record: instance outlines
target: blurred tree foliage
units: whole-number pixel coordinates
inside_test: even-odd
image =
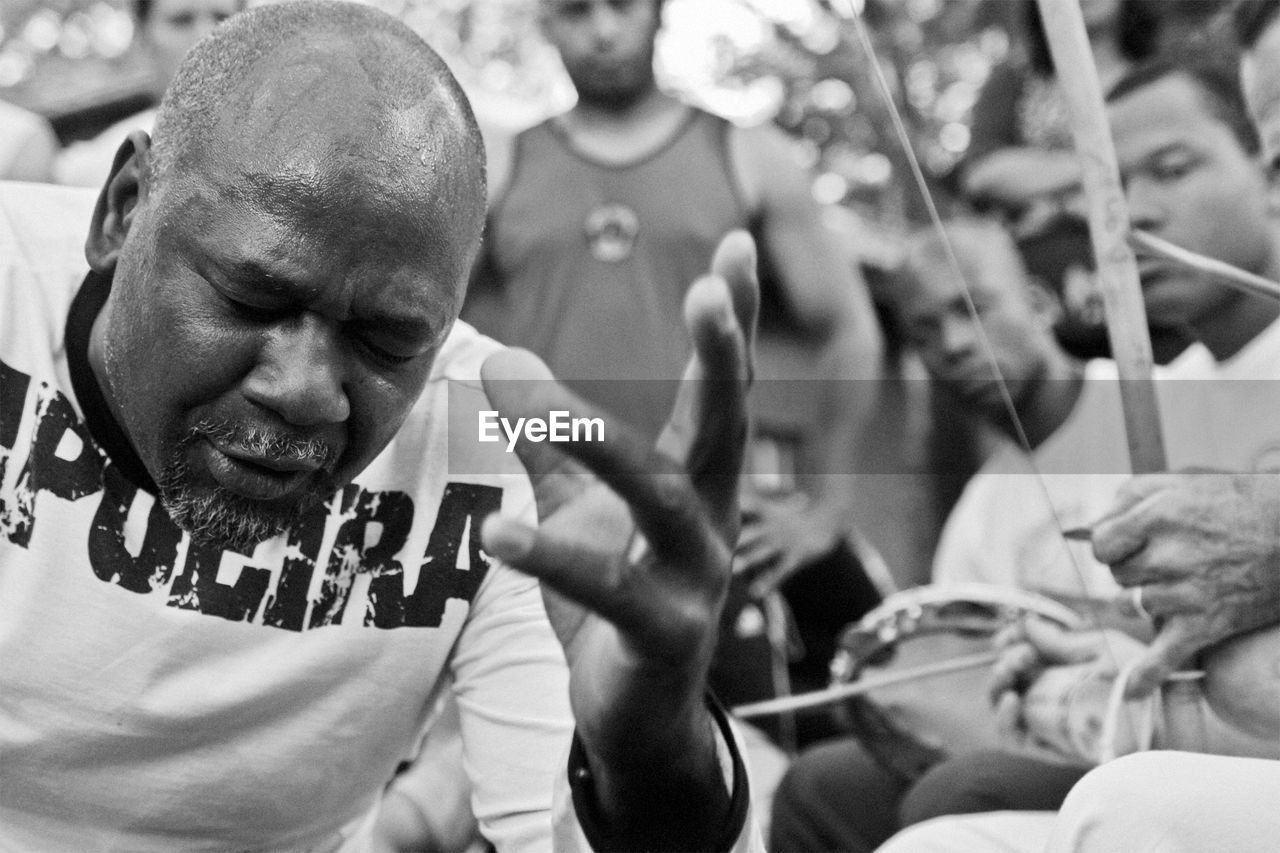
[[[815,172],[814,193],[821,201],[855,207],[883,224],[919,218],[919,194],[909,177],[904,149],[893,128],[890,107],[876,82],[871,59],[861,45],[843,0],[670,0],[658,53],[659,72],[665,87],[743,123],[773,120],[795,137],[797,156]],[[990,69],[1010,53],[1013,4],[1031,0],[868,0],[864,13],[878,61],[933,190],[946,200],[947,178],[968,144],[967,116]],[[383,8],[403,17],[448,57],[474,96],[483,122],[499,132],[521,126],[570,103],[572,95],[554,57],[536,37],[535,4],[525,0],[373,0]]]
[[[879,66],[935,197],[947,204],[950,174],[969,146],[968,115],[992,67],[1020,50],[1020,5],[1035,0],[669,0],[658,60],[661,79],[668,88],[740,122],[775,121],[795,138],[797,155],[814,172],[814,193],[821,201],[857,210],[879,223],[899,226],[921,219],[921,197],[910,177],[905,149],[894,130],[889,103],[876,81],[875,68]],[[480,120],[489,134],[510,133],[570,104],[573,96],[553,51],[537,37],[536,0],[363,0],[405,20],[445,56],[473,97]],[[4,0],[0,7],[0,95],[52,113],[59,102],[75,102],[75,86],[83,84],[88,97],[129,64],[131,29],[124,0]],[[874,50],[873,58],[864,50],[847,12],[860,7]],[[1220,5],[1220,0],[1203,0],[1202,6]]]

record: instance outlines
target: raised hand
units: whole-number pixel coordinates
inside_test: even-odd
[[[571,703],[602,812],[633,849],[698,846],[727,809],[727,797],[715,751],[715,728],[702,699],[728,581],[738,518],[736,495],[747,427],[745,400],[749,377],[749,338],[757,309],[753,246],[746,234],[734,233],[722,242],[709,276],[694,283],[686,300],[686,320],[695,348],[670,421],[655,449],[557,384],[537,357],[516,350],[495,354],[481,372],[489,398],[505,417],[544,417],[555,409],[605,419],[603,440],[557,444],[520,442],[516,448],[534,485],[540,522],[537,531],[499,515],[488,519],[481,530],[486,551],[541,580],[549,616],[570,664]]]

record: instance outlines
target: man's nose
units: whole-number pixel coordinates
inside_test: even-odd
[[[611,45],[617,41],[622,27],[621,15],[607,3],[598,3],[593,6],[591,18],[591,27],[593,35],[597,43],[603,45]]]
[[[257,364],[246,379],[245,394],[248,399],[271,410],[288,423],[299,426],[315,426],[345,422],[350,417],[351,407],[346,388],[344,349],[339,329],[327,320],[312,314],[305,314],[275,329],[260,351]]]
[[[1132,227],[1148,231],[1156,231],[1165,218],[1165,205],[1158,191],[1146,180],[1130,180],[1126,187],[1126,200]]]

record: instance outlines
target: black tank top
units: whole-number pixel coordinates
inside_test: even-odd
[[[552,119],[517,136],[510,186],[490,211],[482,271],[463,317],[505,343],[528,348],[540,355],[561,379],[587,397],[653,435],[666,419],[690,347],[682,321],[682,302],[689,285],[707,270],[716,244],[729,229],[748,226],[748,211],[732,174],[727,154],[728,122],[692,107],[686,120],[666,144],[641,160],[624,165],[602,164],[577,151]]]

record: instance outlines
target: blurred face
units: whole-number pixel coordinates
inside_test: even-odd
[[[1109,114],[1133,226],[1185,248],[1261,274],[1272,257],[1267,187],[1256,158],[1245,151],[1229,128],[1210,113],[1205,94],[1186,76],[1172,75],[1130,93],[1110,105]],[[1169,328],[1197,327],[1242,297],[1234,291],[1175,264],[1148,258],[1138,259],[1148,320],[1154,326]]]
[[[1267,29],[1253,48],[1243,54],[1241,61],[1241,81],[1251,114],[1259,131],[1263,150],[1263,161],[1266,165],[1270,181],[1275,182],[1280,173],[1280,19]]]
[[[1029,286],[1011,243],[994,240],[963,252],[961,242],[954,239],[976,310],[976,318],[970,313],[953,271],[938,248],[912,263],[914,274],[901,281],[897,305],[906,336],[920,354],[929,373],[944,392],[989,418],[1003,418],[1004,408],[997,375],[1003,377],[1015,402],[1023,398],[1028,388],[1046,372],[1054,343],[1051,330],[1052,318],[1036,310],[1030,295]],[[981,338],[984,331],[991,348],[990,355]]]
[[[659,0],[542,0],[541,19],[543,33],[556,48],[580,98],[588,103],[619,107],[629,105],[652,88],[654,43],[660,23]]]
[[[379,120],[350,73],[307,80],[313,69],[300,65],[282,85],[250,81],[254,104],[237,120],[229,122],[138,202],[121,254],[110,299],[99,323],[111,404],[178,523],[199,540],[244,550],[277,532],[360,473],[390,441],[423,389],[431,364],[455,319],[483,214],[479,156],[462,135],[456,117],[437,105],[396,115],[391,140],[372,151],[368,131]]]
[[[153,0],[150,13],[142,29],[152,50],[163,86],[172,79],[182,59],[190,48],[213,29],[216,25],[244,8],[246,0]]]

